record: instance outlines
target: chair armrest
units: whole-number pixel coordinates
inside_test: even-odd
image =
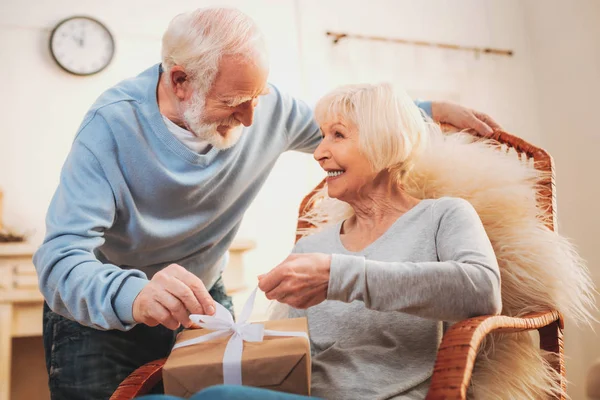
[[[163,358],[146,364],[137,369],[128,376],[118,387],[109,400],[128,400],[133,399],[137,396],[149,393],[154,386],[162,380],[162,370],[167,358]]]
[[[539,329],[541,338],[541,347],[547,350],[558,352],[562,349],[562,336],[558,334],[564,327],[561,315],[556,311],[531,313],[521,318],[502,316],[484,316],[472,318],[456,323],[445,333],[438,352],[427,400],[450,399],[465,400],[479,346],[487,334],[494,332],[518,332]],[[548,327],[552,328],[556,325],[556,330],[546,329]],[[560,342],[560,346],[554,346]]]

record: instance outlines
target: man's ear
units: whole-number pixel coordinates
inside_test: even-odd
[[[185,71],[181,66],[176,65],[171,68],[170,73],[170,80],[171,86],[175,95],[182,101],[186,98],[189,90],[189,81],[188,76]]]

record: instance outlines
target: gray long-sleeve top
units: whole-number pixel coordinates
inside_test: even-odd
[[[500,313],[501,306],[499,269],[494,252],[477,213],[466,200],[446,197],[439,199],[423,200],[403,215],[379,238],[360,252],[352,252],[345,249],[340,239],[341,223],[299,241],[294,252],[332,254],[330,278],[326,301],[307,310],[290,310],[290,317],[307,316],[311,342],[313,369],[312,394],[326,399],[421,399],[425,397],[445,322],[451,322],[475,316]]]

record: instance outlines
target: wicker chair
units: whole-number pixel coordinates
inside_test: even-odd
[[[563,342],[563,318],[555,309],[544,313],[533,313],[521,318],[515,318],[503,316],[484,316],[473,318],[454,324],[445,334],[439,349],[427,398],[428,400],[447,399],[465,399],[479,346],[486,335],[494,331],[515,332],[538,330],[540,337],[540,348],[557,354],[553,367],[561,374],[561,387],[566,388]],[[547,152],[530,144],[523,140],[503,131],[496,131],[493,136],[508,153],[512,153],[524,162],[534,162],[535,167],[549,173],[550,178],[540,183],[541,189],[538,193],[538,205],[548,216],[548,227],[554,231],[556,215],[553,160]],[[162,368],[167,359],[162,359],[142,366],[122,382],[110,400],[127,400],[146,393],[161,380]],[[300,215],[305,214],[310,199],[314,193],[324,185],[324,180],[309,194],[304,199],[300,207]],[[308,228],[304,221],[298,221],[298,228]]]

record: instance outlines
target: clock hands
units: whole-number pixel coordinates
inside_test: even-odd
[[[72,34],[71,36],[79,46],[79,47],[83,47],[85,42],[85,28],[86,27],[82,26],[79,32],[79,35]]]
[[[85,25],[83,25],[81,29],[81,35],[79,39],[80,40],[79,45],[80,43],[80,47],[82,47],[84,46],[85,36]]]

